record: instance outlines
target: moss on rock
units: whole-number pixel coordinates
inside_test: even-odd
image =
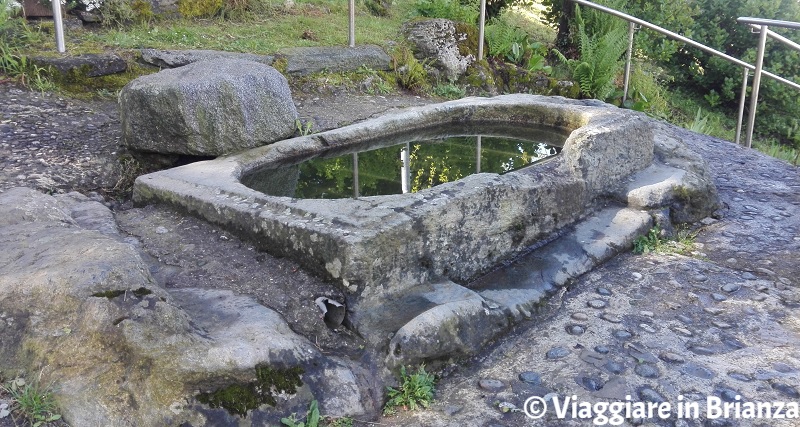
[[[211,392],[202,393],[196,396],[197,400],[214,408],[224,408],[231,414],[246,416],[248,411],[255,409],[264,404],[275,406],[277,402],[274,395],[281,393],[294,394],[303,383],[300,377],[305,371],[299,367],[288,368],[284,370],[272,368],[265,364],[260,364],[255,367],[256,380],[246,383],[235,383]]]

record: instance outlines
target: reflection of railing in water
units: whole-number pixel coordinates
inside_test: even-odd
[[[412,185],[411,175],[412,169],[412,146],[411,142],[406,142],[400,150],[399,155],[400,164],[399,175],[399,180],[401,187],[401,194],[405,194],[417,191]],[[503,166],[505,170],[501,173],[507,172],[542,161],[556,154],[560,151],[553,146],[546,143],[540,142],[528,157],[530,162],[518,167],[514,167],[513,159],[509,159],[509,163]],[[491,149],[493,144],[490,143],[488,148],[484,149],[482,145],[484,135],[475,135],[475,173],[482,173],[482,157],[486,152],[491,153],[502,153],[502,150]],[[359,153],[355,151],[352,155],[352,181],[353,185],[352,192],[353,198],[359,198],[362,193],[360,188]]]

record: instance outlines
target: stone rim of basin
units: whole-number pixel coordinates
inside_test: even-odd
[[[577,101],[556,97],[516,94],[487,98],[470,98],[413,108],[322,133],[285,140],[210,161],[196,163],[139,177],[134,188],[134,202],[141,204],[153,202],[168,203],[239,232],[274,254],[293,258],[316,273],[342,284],[346,290],[362,299],[380,299],[413,286],[443,277],[463,283],[490,270],[494,265],[525,250],[538,241],[580,221],[608,201],[626,199],[620,192],[631,176],[653,165],[656,122],[642,114],[595,101]],[[400,131],[424,129],[444,123],[499,122],[544,125],[571,131],[560,156],[543,164],[502,175],[478,174],[412,194],[365,197],[357,199],[318,200],[268,196],[244,186],[239,180],[251,171],[271,163],[280,163]],[[660,188],[647,202],[627,204],[639,208],[651,208],[671,203],[673,194]],[[686,173],[671,174],[669,187],[688,186]],[[692,163],[684,169],[688,172],[705,169]]]

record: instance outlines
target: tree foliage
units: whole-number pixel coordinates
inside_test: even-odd
[[[596,2],[617,9],[685,36],[751,64],[755,62],[757,39],[748,26],[737,22],[738,17],[753,17],[800,22],[800,2],[792,0],[630,0],[622,2],[614,0],[596,0]],[[670,74],[675,85],[702,98],[705,94],[721,107],[729,109],[734,117],[743,70],[738,66],[649,30],[640,30],[636,36],[636,54],[660,64]],[[770,79],[763,79],[762,84],[756,131],[788,142],[793,121],[800,116],[800,104],[796,101],[800,93]],[[566,0],[542,0],[547,7],[546,18],[550,24],[559,28],[557,47],[569,57],[569,52],[576,53],[580,43],[573,13],[564,4],[573,4]],[[800,54],[777,41],[769,41],[765,58],[765,69],[791,80],[800,81]],[[798,40],[798,31],[770,28],[792,39]],[[587,14],[586,31],[591,35],[597,30]]]

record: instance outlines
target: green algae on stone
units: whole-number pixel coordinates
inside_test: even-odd
[[[265,364],[260,364],[255,367],[256,380],[248,383],[237,383],[209,392],[202,393],[196,396],[197,400],[214,408],[224,408],[231,414],[246,416],[247,412],[265,404],[272,406],[278,404],[273,395],[283,393],[294,394],[303,383],[300,377],[304,372],[303,368],[295,367],[283,370],[279,369],[274,369]]]

